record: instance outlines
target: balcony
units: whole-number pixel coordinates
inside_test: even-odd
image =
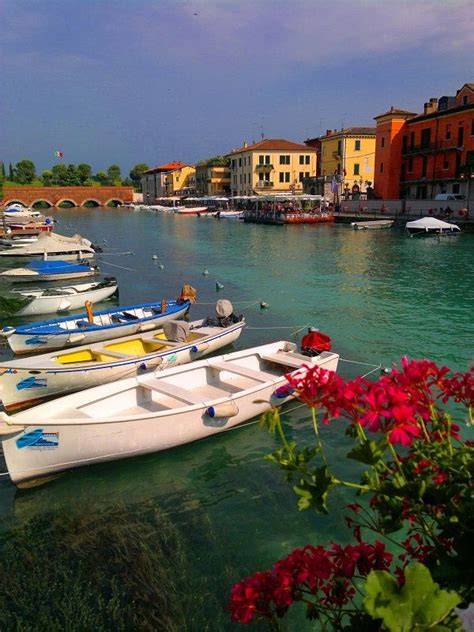
[[[412,147],[402,148],[402,155],[405,156],[420,154],[436,153],[446,151],[454,150],[461,151],[464,149],[463,146],[459,146],[457,142],[453,140],[443,140],[432,143],[425,143],[418,145]]]
[[[258,181],[255,186],[259,189],[272,188],[273,188],[273,182],[269,181]]]
[[[341,160],[342,156],[340,152],[338,151],[333,151],[332,154],[333,159],[337,160]]]
[[[255,166],[255,171],[269,171],[274,169],[273,164],[262,164],[260,163]]]

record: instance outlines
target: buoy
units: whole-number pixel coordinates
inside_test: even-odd
[[[155,253],[152,257],[153,260],[158,260],[158,257]]]
[[[164,265],[162,264],[160,264],[158,265],[159,269],[164,269]]]
[[[231,417],[235,416],[239,413],[239,409],[235,402],[231,401],[227,403],[224,403],[209,407],[206,411],[207,415],[212,418],[219,417]]]
[[[260,308],[262,309],[269,308],[269,304],[263,301],[261,301],[260,304]]]
[[[217,291],[224,288],[224,285],[221,283],[217,281],[216,284],[216,289]]]
[[[207,269],[208,268],[205,268],[202,273],[204,275],[208,275],[209,273]]]

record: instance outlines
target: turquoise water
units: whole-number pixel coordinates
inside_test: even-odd
[[[245,313],[248,327],[234,347],[241,348],[285,338],[309,323],[329,334],[342,358],[364,363],[389,365],[404,355],[429,358],[458,370],[465,370],[473,360],[473,233],[445,239],[411,239],[400,230],[354,231],[343,225],[297,226],[282,227],[247,225],[234,221],[109,210],[56,210],[57,231],[67,234],[78,232],[96,243],[107,240],[106,248],[135,253],[128,256],[99,256],[102,272],[119,277],[121,304],[177,296],[182,285],[188,282],[198,290],[198,304],[192,308],[192,318],[207,315],[218,297],[231,298],[238,313]],[[164,453],[72,471],[39,488],[18,492],[4,476],[0,480],[0,505],[4,530],[36,517],[70,511],[92,515],[119,502],[134,508],[150,503],[164,511],[180,535],[189,560],[195,611],[189,629],[204,629],[194,621],[210,620],[209,630],[233,629],[224,610],[232,583],[255,570],[266,568],[296,546],[347,537],[343,526],[341,497],[332,498],[330,516],[324,517],[296,510],[296,498],[277,467],[262,458],[278,446],[276,440],[255,424]],[[300,442],[312,439],[305,409],[290,404],[285,415],[290,435]],[[323,428],[323,439],[329,447],[331,460],[340,463],[343,472],[352,466],[343,460],[347,445],[341,427]],[[340,372],[347,377],[368,371],[373,367],[341,362]],[[269,309],[259,309],[260,300],[269,303]],[[216,280],[225,286],[217,293]]]

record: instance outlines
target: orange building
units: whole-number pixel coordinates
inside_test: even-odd
[[[467,83],[453,96],[444,96],[440,98],[431,98],[424,106],[423,115],[393,108],[375,118],[377,123],[376,134],[375,173],[374,183],[376,196],[386,199],[402,198],[409,199],[431,199],[441,193],[452,193],[470,199],[474,196],[474,83]]]

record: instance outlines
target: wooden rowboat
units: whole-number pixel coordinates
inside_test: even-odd
[[[281,341],[212,358],[165,370],[158,375],[149,373],[139,377],[122,380],[63,397],[11,416],[0,412],[0,433],[12,436],[1,443],[11,480],[18,483],[77,467],[160,451],[226,431],[294,397],[290,391],[282,395],[277,389],[286,383],[285,373],[297,369],[304,371],[311,365],[319,365],[330,370],[337,370],[339,356],[328,351],[312,359],[299,353],[293,343]]]
[[[161,370],[195,360],[234,342],[240,335],[245,323],[241,321],[227,327],[207,326],[206,321],[200,320],[189,323],[182,321],[172,321],[159,330],[88,345],[79,346],[66,351],[43,354],[6,362],[0,365],[0,398],[5,409],[9,412],[34,405],[50,397],[84,389],[143,373],[148,370],[157,369]]]
[[[188,310],[191,304],[189,300],[180,301],[158,301],[99,311],[92,314],[90,319],[87,313],[71,316],[65,318],[36,322],[15,327],[4,327],[1,333],[5,336],[10,347],[14,353],[34,353],[108,340],[121,336],[125,336],[157,329],[164,322],[182,317]]]

